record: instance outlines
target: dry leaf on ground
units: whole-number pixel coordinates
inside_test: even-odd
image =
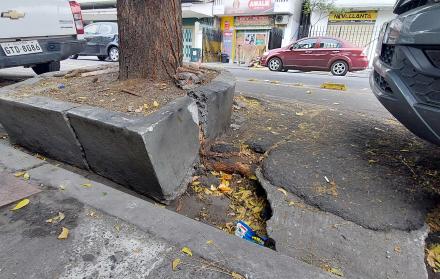
[[[26,206],[30,203],[30,200],[28,199],[24,199],[22,200],[15,205],[11,210],[11,211],[15,211],[20,209]]]
[[[64,214],[61,212],[59,212],[57,216],[51,218],[46,220],[46,223],[56,224],[60,222],[65,219],[65,214]]]
[[[284,194],[286,197],[287,195],[287,191],[282,188],[277,188],[277,190]]]
[[[81,185],[82,187],[87,188],[91,188],[92,186],[92,184],[90,183],[85,183]]]
[[[69,230],[67,228],[63,227],[62,228],[62,232],[59,234],[58,239],[63,240],[67,239],[69,234]]]
[[[23,179],[27,181],[28,179],[29,181],[30,177],[29,173],[25,173],[23,176]]]
[[[178,267],[181,263],[181,260],[178,258],[177,258],[173,260],[172,265],[172,270],[175,271],[176,271]]]
[[[193,255],[191,249],[187,247],[183,247],[181,251],[186,254],[190,256],[192,256]]]
[[[426,260],[428,264],[436,273],[440,272],[440,244],[437,244],[431,247],[432,248],[427,249],[427,260]]]

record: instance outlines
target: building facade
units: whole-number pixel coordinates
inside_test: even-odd
[[[335,6],[343,11],[339,13],[330,12],[330,13],[314,9],[305,21],[304,18],[298,32],[300,37],[315,36],[330,36],[342,38],[352,43],[358,47],[364,48],[371,62],[374,56],[374,52],[377,44],[377,39],[381,28],[384,23],[394,18],[395,16],[392,11],[396,0],[359,0],[355,1],[349,0],[335,0]]]
[[[263,54],[266,50],[288,44],[295,38],[295,31],[298,29],[301,15],[302,4],[302,0],[214,0],[213,15],[220,19],[220,27],[222,34],[222,52],[226,54],[231,58],[231,62],[247,64],[253,59]]]

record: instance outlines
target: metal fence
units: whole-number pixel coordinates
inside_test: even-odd
[[[376,46],[380,31],[380,27],[373,24],[338,24],[332,25],[330,24],[326,26],[300,26],[298,32],[298,38],[310,37],[329,36],[343,39],[352,43],[356,46],[362,48],[366,49],[366,53],[371,63],[374,57]]]

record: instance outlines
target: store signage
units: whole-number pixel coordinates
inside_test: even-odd
[[[244,27],[263,26],[272,26],[273,24],[273,17],[269,16],[239,16],[241,17],[236,17],[235,22],[235,26],[238,27]]]
[[[274,4],[275,0],[224,0],[224,4],[225,14],[233,15],[246,14],[264,14],[273,13],[274,9]]]
[[[332,22],[344,22],[342,21],[348,22],[352,22],[363,21],[361,22],[370,21],[376,21],[378,12],[376,11],[351,11],[353,12],[337,13],[330,13],[329,17],[329,21]]]

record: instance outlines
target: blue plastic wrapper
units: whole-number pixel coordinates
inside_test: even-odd
[[[243,221],[239,221],[235,230],[235,235],[242,238],[255,243],[259,245],[269,247],[268,244],[269,243],[271,239],[266,237],[262,237],[258,235],[255,231],[244,222]]]

